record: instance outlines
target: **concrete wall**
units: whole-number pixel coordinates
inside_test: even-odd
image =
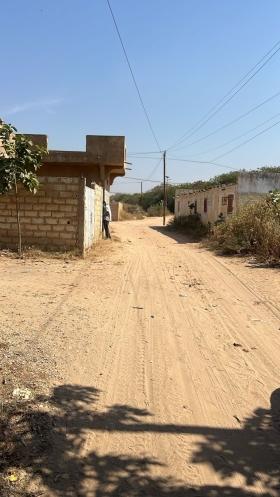
[[[238,190],[238,199],[239,205],[244,205],[245,203],[252,202],[256,201],[271,191],[280,190],[280,173],[271,173],[261,172],[257,173],[253,172],[252,173],[248,172],[249,173],[240,173],[238,179],[237,192]]]
[[[218,187],[207,190],[198,191],[186,190],[177,190],[175,194],[175,218],[191,215],[189,214],[194,213],[195,209],[190,209],[189,205],[196,203],[196,211],[201,217],[202,222],[206,224],[208,223],[214,223],[218,218],[221,213],[226,217],[236,211],[237,206],[236,199],[236,185],[230,185],[223,187]],[[232,211],[229,207],[229,196],[233,196]]]
[[[229,185],[222,187],[218,187],[207,190],[196,191],[188,190],[177,190],[175,196],[175,217],[186,216],[192,212],[188,206],[196,201],[197,211],[201,216],[202,222],[207,223],[212,223],[216,221],[221,212],[225,218],[235,212],[241,206],[249,202],[254,202],[265,195],[270,191],[276,190],[280,190],[280,173],[244,172],[239,174],[237,185]],[[233,194],[233,199],[232,212],[229,212],[229,202]],[[207,203],[206,212],[205,211],[205,202]]]
[[[102,228],[103,206],[103,189],[99,185],[95,185],[94,189],[95,191],[95,200],[94,217],[94,221],[95,225],[94,229],[95,235],[95,241],[97,241],[101,238],[102,234]]]
[[[82,252],[101,237],[102,201],[103,195],[102,188],[96,185],[95,190],[86,187],[84,178],[50,177],[40,177],[40,188],[35,196],[19,187],[19,191],[22,233],[22,241],[24,246],[35,246],[44,249],[50,249],[67,250],[78,249]],[[0,248],[15,248],[17,244],[17,232],[16,203],[14,191],[4,195],[0,195]],[[88,231],[93,230],[93,237]]]
[[[48,150],[48,155],[44,158],[42,166],[37,173],[41,176],[68,177],[79,177],[84,176],[87,180],[87,186],[90,187],[92,182],[96,182],[100,185],[110,188],[110,186],[116,177],[125,175],[125,169],[124,164],[126,153],[124,136],[110,136],[86,135],[86,151]],[[48,142],[47,135],[25,134],[26,137],[31,140],[34,144],[43,146],[47,149]]]
[[[86,135],[86,152],[90,158],[100,163],[107,165],[124,168],[125,155],[126,153],[125,146],[125,136],[113,136],[91,135]]]
[[[123,203],[119,202],[111,202],[110,206],[111,208],[112,217],[112,221],[119,221],[121,217],[121,214],[123,210]]]
[[[84,251],[91,247],[93,245],[95,238],[95,221],[94,217],[95,203],[95,190],[86,186],[85,185],[84,194],[84,245],[83,247]]]

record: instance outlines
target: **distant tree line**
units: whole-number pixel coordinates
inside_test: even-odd
[[[237,182],[238,175],[240,171],[232,171],[215,176],[208,180],[200,180],[193,182],[188,182],[175,185],[169,184],[167,186],[167,207],[170,212],[174,212],[175,191],[180,188],[185,189],[195,189],[193,190],[207,189],[225,184],[233,184]],[[142,194],[138,193],[129,194],[125,193],[117,193],[111,198],[114,200],[133,205],[138,205],[146,211],[152,206],[160,204],[163,200],[163,184],[160,184]],[[265,166],[253,172],[280,172],[280,167],[275,167]]]

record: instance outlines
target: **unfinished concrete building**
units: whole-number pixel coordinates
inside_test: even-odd
[[[87,135],[85,151],[72,151],[50,150],[38,172],[40,187],[38,193],[34,195],[20,189],[21,218],[23,246],[34,246],[46,249],[70,250],[77,249],[82,253],[101,237],[102,229],[102,206],[103,200],[109,201],[109,191],[114,179],[125,174],[125,138],[121,136],[99,136]],[[16,206],[14,192],[0,196],[0,248],[14,248],[17,243],[17,229]],[[33,143],[48,149],[47,135],[26,135]]]

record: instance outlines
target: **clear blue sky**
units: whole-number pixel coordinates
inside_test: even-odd
[[[106,0],[30,0],[26,2],[16,0],[1,3],[1,70],[0,115],[24,132],[48,133],[50,149],[84,149],[86,134],[113,134],[126,136],[128,153],[157,150],[146,122],[135,91],[108,8]],[[147,109],[162,148],[167,148],[206,113],[279,39],[280,0],[162,0],[110,0]],[[280,90],[280,51],[236,98],[195,135],[194,139],[210,132]],[[280,96],[246,118],[201,143],[170,152],[168,156],[209,160],[226,151],[263,128],[213,152],[206,152],[243,133],[280,112]],[[257,139],[223,158],[218,162],[237,168],[253,168],[267,164],[279,165],[280,124]],[[215,166],[176,162],[168,159],[168,174],[173,181],[184,181],[209,177],[227,170]],[[157,160],[133,159],[133,170],[126,175],[147,178],[150,174]],[[120,178],[113,186],[114,191],[138,191],[140,185]],[[161,179],[160,167],[153,176],[154,180]],[[280,119],[280,115],[268,123],[264,127]]]

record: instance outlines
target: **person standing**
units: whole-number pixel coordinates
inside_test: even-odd
[[[109,205],[107,205],[105,199],[103,202],[103,231],[105,231],[105,235],[107,239],[109,238],[110,240],[111,236],[109,226],[109,224],[111,220],[111,210]]]

